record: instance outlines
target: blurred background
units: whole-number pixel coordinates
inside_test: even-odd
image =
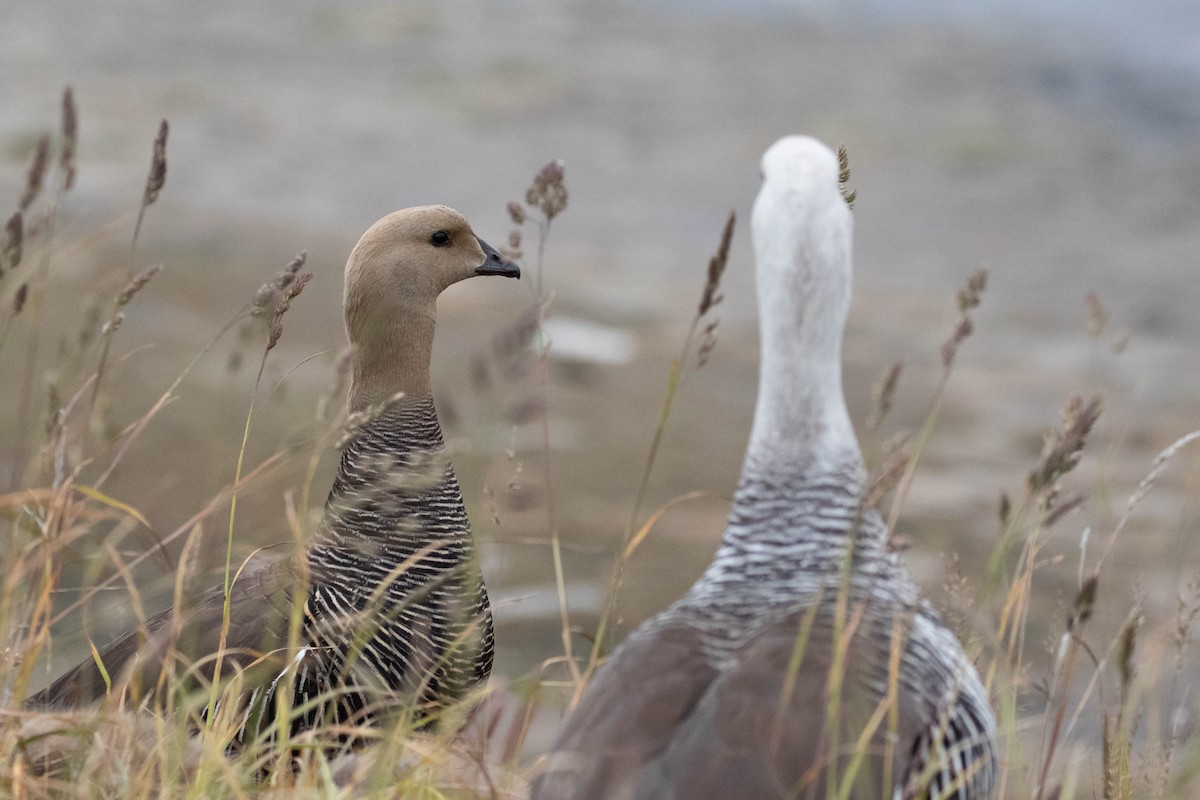
[[[128,271],[161,262],[165,269],[132,303],[114,345],[117,364],[101,402],[103,424],[112,432],[139,418],[200,348],[300,249],[316,277],[286,317],[283,341],[269,360],[250,441],[250,464],[311,434],[313,411],[341,347],[341,267],[358,236],[381,215],[408,205],[441,202],[463,211],[481,237],[500,247],[512,226],[504,209],[549,159],[564,159],[571,204],[550,228],[542,271],[551,302],[550,486],[543,471],[539,424],[526,424],[537,386],[519,370],[481,381],[479,367],[531,306],[530,282],[467,281],[441,299],[434,380],[497,609],[498,673],[521,677],[563,650],[548,536],[550,513],[563,537],[572,626],[593,632],[668,385],[727,212],[739,213],[714,353],[702,370],[689,360],[640,518],[686,491],[708,492],[667,512],[631,562],[621,594],[619,634],[682,594],[709,561],[721,533],[754,408],[757,345],[748,221],[762,151],[780,135],[801,131],[847,147],[856,191],[855,297],[845,343],[847,397],[860,432],[872,406],[871,387],[895,360],[905,362],[893,413],[864,445],[878,464],[881,441],[921,426],[941,372],[940,346],[956,324],[955,292],[979,266],[991,271],[975,333],[963,346],[898,529],[913,543],[905,558],[929,593],[952,605],[979,580],[996,537],[999,493],[1017,494],[1069,395],[1102,393],[1106,411],[1071,486],[1089,495],[1081,511],[1059,523],[1045,551],[1029,638],[1033,661],[1046,661],[1074,596],[1085,531],[1091,560],[1158,452],[1200,422],[1200,4],[1177,2],[833,2],[707,0],[703,3],[522,0],[507,2],[49,2],[6,6],[0,64],[0,190],[16,202],[36,137],[56,129],[61,89],[73,84],[80,114],[79,182],[61,203],[36,381],[53,380],[59,356],[124,282]],[[139,508],[161,536],[177,528],[232,478],[262,342],[232,333],[198,364],[108,485],[111,494]],[[1134,515],[1101,579],[1100,631],[1117,627],[1139,592],[1151,618],[1169,624],[1180,586],[1200,571],[1200,449],[1181,453]],[[2,368],[0,475],[22,469],[32,417],[17,412],[29,328],[15,327]],[[286,537],[283,495],[304,466],[300,457],[289,472],[254,488],[237,520],[242,550]],[[160,117],[170,120],[167,187],[148,215],[131,263],[129,240]],[[89,624],[99,639],[133,619],[120,592],[99,598]],[[205,523],[214,562],[224,544],[224,510]],[[157,559],[140,579],[151,587],[170,570]],[[537,272],[535,240],[527,231],[525,274]],[[123,548],[153,547],[153,538],[132,536]],[[326,457],[317,492],[324,495],[332,461]],[[29,402],[45,417],[40,388]]]

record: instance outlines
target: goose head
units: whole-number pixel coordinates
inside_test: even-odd
[[[778,140],[765,153],[761,162],[763,182],[754,205],[752,225],[760,299],[764,319],[806,328],[806,333],[821,334],[827,350],[832,339],[840,342],[851,291],[851,267],[850,246],[852,223],[849,209],[841,195],[838,180],[839,168],[836,154],[812,137],[792,135]]]
[[[422,206],[400,210],[381,219],[369,228],[352,251],[345,269],[345,311],[348,334],[352,343],[360,344],[389,317],[399,314],[433,314],[437,296],[452,284],[481,274],[520,278],[520,267],[506,259],[474,233],[466,219],[459,212],[444,206]]]
[[[520,269],[477,236],[465,218],[450,207],[434,205],[403,209],[382,218],[365,232],[351,253],[345,268],[344,310],[347,335],[355,351],[351,404],[353,410],[371,402],[378,402],[399,391],[427,393],[437,297],[448,287],[467,278],[487,275],[520,278]]]

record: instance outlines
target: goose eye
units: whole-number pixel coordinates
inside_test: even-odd
[[[431,235],[430,239],[430,243],[436,247],[442,247],[449,243],[450,237],[448,233],[443,230],[438,230]]]

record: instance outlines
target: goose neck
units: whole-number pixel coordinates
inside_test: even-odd
[[[375,322],[365,334],[352,337],[354,348],[350,397],[350,412],[358,412],[387,401],[399,393],[411,398],[427,397],[431,394],[430,367],[435,327],[435,317],[431,308],[411,313],[390,315]]]
[[[845,319],[845,301],[816,302],[818,297],[803,298],[776,292],[772,297],[759,297],[763,308],[761,332],[762,344],[757,400],[747,462],[778,475],[805,473],[815,464],[861,462],[855,435],[844,401],[841,370],[841,335]]]

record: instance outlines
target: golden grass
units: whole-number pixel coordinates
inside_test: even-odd
[[[235,753],[228,748],[239,727],[239,674],[218,682],[197,680],[201,665],[178,661],[162,675],[157,706],[145,708],[116,692],[97,708],[53,714],[22,707],[58,634],[104,593],[118,591],[141,621],[149,614],[137,577],[137,566],[182,541],[172,600],[182,610],[195,574],[203,526],[227,508],[225,588],[238,576],[233,544],[237,497],[260,487],[286,463],[300,464],[303,478],[284,495],[292,548],[303,548],[323,487],[315,485],[318,462],[356,422],[339,414],[348,360],[340,358],[304,443],[246,463],[259,387],[255,382],[233,479],[180,525],[165,534],[153,531],[137,497],[116,497],[107,489],[114,472],[173,398],[182,380],[229,329],[252,317],[264,318],[262,365],[283,331],[283,313],[304,287],[301,256],[264,286],[133,421],[110,437],[94,422],[108,364],[133,355],[110,358],[124,314],[137,312],[137,296],[159,271],[155,265],[138,269],[136,242],[148,210],[165,186],[167,124],[161,124],[132,236],[128,272],[103,319],[82,318],[77,351],[65,354],[42,411],[37,411],[43,301],[72,245],[55,240],[55,221],[76,176],[77,121],[71,90],[66,90],[59,136],[38,139],[17,210],[8,218],[0,251],[0,358],[18,361],[26,382],[7,391],[28,440],[9,444],[15,469],[0,489],[0,514],[6,527],[0,602],[0,794],[17,798],[98,797],[522,797],[536,754],[524,751],[526,733],[543,695],[559,690],[574,702],[604,659],[625,567],[667,511],[704,493],[685,494],[648,513],[643,507],[659,446],[687,375],[711,358],[716,341],[715,307],[734,222],[731,216],[704,279],[700,303],[669,373],[666,396],[636,488],[603,612],[584,652],[570,614],[551,458],[549,344],[541,327],[550,298],[543,282],[544,251],[551,224],[567,205],[563,166],[553,161],[536,176],[523,204],[508,204],[513,224],[536,228],[536,278],[531,285],[533,312],[496,351],[522,351],[531,337],[537,401],[523,405],[540,424],[542,464],[547,493],[544,539],[552,553],[560,612],[561,648],[521,683],[537,688],[520,697],[497,685],[450,710],[441,733],[417,732],[404,717],[372,728],[293,733],[286,721],[296,711],[281,700],[275,726]],[[951,592],[957,606],[970,609],[959,631],[989,690],[1002,730],[999,797],[1187,799],[1200,792],[1200,745],[1187,722],[1196,705],[1186,657],[1200,610],[1200,581],[1181,586],[1174,618],[1150,620],[1135,596],[1116,635],[1093,635],[1093,610],[1112,575],[1111,553],[1144,499],[1179,454],[1200,439],[1200,431],[1184,435],[1160,454],[1108,530],[1082,531],[1075,600],[1055,646],[1048,675],[1038,674],[1040,644],[1029,639],[1034,584],[1073,566],[1047,556],[1047,546],[1087,498],[1068,483],[1100,414],[1100,400],[1072,398],[1015,498],[1001,494],[998,533],[984,574],[968,576]],[[977,272],[957,298],[959,319],[942,349],[943,374],[931,397],[925,423],[915,438],[887,448],[874,439],[886,420],[902,372],[897,364],[881,379],[865,445],[885,455],[867,504],[893,498],[887,514],[893,530],[936,423],[957,352],[974,330],[970,313],[981,301],[987,275]],[[872,730],[895,726],[896,685],[852,745],[861,757]],[[828,772],[824,797],[847,797],[859,775],[853,758],[844,773]],[[25,353],[6,350],[9,329],[26,325]],[[839,630],[846,642],[856,625],[856,609],[844,603]],[[64,566],[73,550],[102,553],[81,570]],[[833,674],[826,714],[839,720],[837,679]],[[1093,297],[1088,325],[1103,328],[1104,310]],[[85,588],[75,600],[63,591],[68,573]],[[290,653],[298,649],[299,607],[291,618]],[[806,636],[801,629],[793,662],[799,665]],[[523,236],[514,230],[509,252],[521,248]],[[842,183],[848,179],[848,160],[842,150]],[[891,648],[898,666],[901,632]],[[1086,553],[1091,541],[1101,541],[1097,555]]]

